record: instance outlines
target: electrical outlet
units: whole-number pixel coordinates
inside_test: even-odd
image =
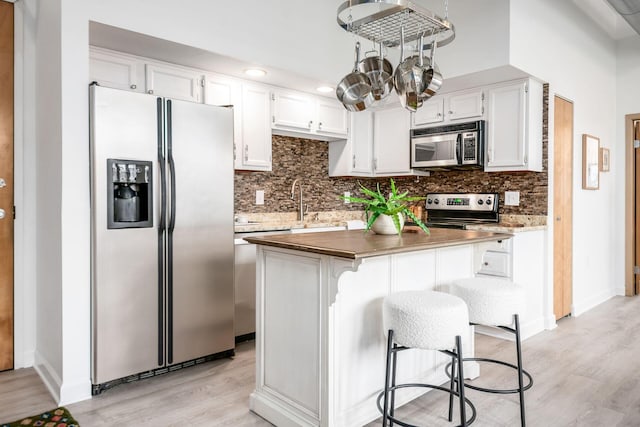
[[[350,197],[350,193],[349,191],[345,191],[343,195],[346,199],[346,197]],[[344,200],[344,204],[350,204],[351,202],[349,200],[345,199]]]
[[[256,190],[256,200],[255,204],[258,205],[264,205],[264,190]]]
[[[520,192],[518,191],[506,191],[505,194],[505,205],[512,206],[519,206]]]

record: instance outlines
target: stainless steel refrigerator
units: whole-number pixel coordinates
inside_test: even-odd
[[[212,355],[232,355],[234,346],[234,318],[233,274],[234,257],[233,226],[233,109],[180,101],[91,85],[90,90],[92,254],[92,379],[94,395],[116,380],[142,373],[150,374]]]

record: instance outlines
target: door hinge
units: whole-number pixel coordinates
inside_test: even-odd
[[[200,80],[201,86],[202,87],[204,88],[205,86],[205,80],[203,79]]]
[[[634,148],[640,148],[640,140],[634,140],[634,143],[633,141]]]
[[[525,93],[528,93],[529,85],[527,84],[525,84],[524,89]]]
[[[16,208],[17,207],[13,206],[12,210],[13,216],[14,221],[16,218]]]
[[[484,101],[485,99],[485,94],[483,91],[481,94],[481,100]]]
[[[640,266],[634,266],[634,275],[640,275]]]
[[[275,101],[275,95],[273,92],[271,95],[271,100],[274,101]]]

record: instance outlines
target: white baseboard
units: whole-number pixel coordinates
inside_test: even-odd
[[[59,406],[66,405],[91,398],[91,384],[89,380],[77,382],[76,384],[63,383],[59,375],[53,368],[49,362],[36,350],[33,366],[48,390]]]
[[[91,399],[91,384],[90,380],[84,380],[86,381],[81,381],[71,384],[67,382],[63,383],[60,393],[60,399],[58,403],[60,405],[67,405],[81,401]]]
[[[20,353],[16,353],[14,363],[14,369],[18,369],[32,367],[34,366],[34,350],[26,351]]]
[[[62,382],[58,374],[44,357],[36,349],[34,357],[34,368],[56,402],[60,402],[60,391]]]
[[[590,297],[582,301],[574,302],[572,305],[571,310],[572,316],[577,317],[613,297],[615,294],[613,287],[606,290],[596,295]]]

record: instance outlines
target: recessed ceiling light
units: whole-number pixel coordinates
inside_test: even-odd
[[[334,91],[335,90],[331,87],[327,86],[320,86],[319,88],[318,86],[316,90],[320,92],[326,93]]]
[[[257,68],[249,68],[244,71],[244,73],[250,76],[255,77],[262,77],[266,75],[267,73],[265,70]]]

